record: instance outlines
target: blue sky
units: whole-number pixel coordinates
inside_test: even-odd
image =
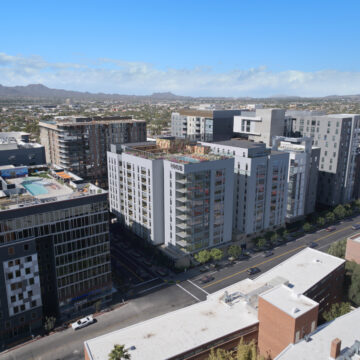
[[[31,83],[42,83],[50,87],[80,90],[124,93],[131,94],[147,94],[157,91],[169,91],[184,95],[238,96],[268,96],[279,94],[313,96],[360,93],[360,50],[359,1],[325,1],[321,0],[303,1],[249,1],[174,0],[162,1],[84,1],[80,0],[26,1],[2,1],[0,16],[0,85],[25,85]]]

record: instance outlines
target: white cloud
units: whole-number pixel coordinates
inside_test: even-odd
[[[53,88],[62,88],[70,90],[128,94],[149,94],[153,92],[171,91],[177,94],[185,95],[234,96],[270,96],[276,94],[308,96],[321,96],[333,94],[351,94],[360,93],[360,72],[345,72],[334,70],[324,70],[312,72],[305,72],[297,70],[287,70],[279,72],[273,72],[265,67],[261,67],[242,70],[236,69],[226,72],[218,72],[209,67],[201,66],[190,68],[170,68],[162,70],[149,63],[141,62],[133,62],[104,58],[97,59],[93,64],[79,64],[59,62],[49,62],[38,56],[25,57],[20,55],[16,56],[0,53],[0,83],[7,86],[24,85],[31,83],[40,83]]]

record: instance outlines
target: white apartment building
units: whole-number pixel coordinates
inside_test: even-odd
[[[289,153],[289,161],[288,184],[287,199],[286,220],[290,222],[298,220],[314,210],[315,206],[318,173],[318,169],[320,154],[320,148],[312,148],[312,139],[308,137],[301,138],[273,137],[273,149],[276,150]]]
[[[139,236],[157,245],[162,244],[175,247],[185,252],[192,252],[232,240],[232,233],[233,166],[234,160],[229,157],[209,154],[209,148],[175,138],[163,139],[158,138],[156,142],[150,142],[124,145],[120,147],[112,146],[111,152],[108,152],[109,193],[110,211],[114,213],[123,224],[130,228]]]
[[[272,138],[275,136],[282,136],[286,130],[285,121],[285,109],[262,109],[256,108],[255,112],[244,112],[239,116],[234,116],[234,126],[233,131],[243,136],[247,136],[248,139],[253,141],[265,143],[268,147],[272,147]]]
[[[213,143],[201,143],[210,147],[215,154],[231,156],[234,157],[234,172],[233,229],[235,234],[254,234],[269,229],[273,229],[284,225],[286,212],[287,186],[287,182],[289,158],[289,154],[276,151],[272,151],[266,148],[265,144],[252,142],[247,140],[234,139],[230,140]]]

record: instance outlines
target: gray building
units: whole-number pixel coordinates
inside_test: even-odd
[[[107,187],[107,163],[106,154],[110,149],[110,144],[117,144],[144,141],[146,140],[146,122],[143,120],[136,120],[129,116],[125,117],[118,116],[108,117],[94,117],[90,118],[69,116],[71,117],[56,117],[51,121],[43,121],[39,122],[41,143],[45,146],[47,163],[54,164],[74,173],[83,178],[99,185],[103,187]]]
[[[93,311],[94,304],[99,301],[106,302],[111,300],[111,279],[108,217],[107,192],[91,184],[82,181],[73,175],[59,170],[53,172],[48,178],[38,177],[20,177],[1,179],[2,187],[0,194],[0,277],[5,280],[0,282],[0,344],[11,342],[32,334],[42,327],[43,317],[53,315],[60,321],[78,316],[84,311]],[[62,184],[65,177],[68,185]]]
[[[204,143],[202,144],[210,146],[214,154],[230,156],[234,157],[234,186],[233,229],[236,236],[243,234],[249,235],[276,228],[282,226],[285,222],[287,191],[287,178],[289,162],[289,154],[268,149],[265,144],[253,142],[247,140],[233,139],[231,140],[213,143]]]
[[[289,125],[285,121],[285,109],[256,109],[256,112],[245,112],[238,116],[234,116],[234,125],[233,132],[245,137],[253,141],[265,143],[268,147],[272,147],[272,138],[275,136],[282,136],[287,134]]]
[[[229,139],[233,136],[233,132],[234,116],[241,114],[241,110],[199,110],[183,109],[176,113],[172,113],[171,120],[171,135],[180,138],[185,138],[193,140],[210,141],[217,141]]]
[[[318,116],[300,115],[294,117],[293,126],[294,132],[303,136],[311,137],[315,147],[320,147],[319,180],[318,184],[317,199],[318,203],[323,205],[334,206],[341,203],[346,203],[353,200],[354,192],[355,175],[357,150],[359,145],[359,137],[360,115],[350,114],[337,114]]]
[[[315,208],[318,176],[318,169],[320,154],[320,148],[312,148],[312,139],[308,137],[300,138],[278,137],[273,137],[273,149],[289,153],[289,162],[288,185],[286,220],[290,222],[296,221],[301,219],[308,214],[314,212]]]
[[[45,155],[45,147],[39,144],[30,142],[28,133],[20,132],[0,132],[0,166],[12,165],[17,166],[23,166],[42,165],[46,164]]]

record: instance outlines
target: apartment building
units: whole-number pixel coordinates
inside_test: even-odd
[[[123,117],[119,116],[107,117],[80,117],[70,116],[68,117],[56,117],[51,121],[42,121],[39,123],[41,144],[45,145],[46,157],[47,163],[57,165],[103,187],[107,187],[107,165],[106,152],[110,150],[110,144],[117,144],[144,141],[146,140],[146,122],[142,120],[136,120],[131,117]]]
[[[359,141],[360,115],[348,114],[337,114],[317,116],[310,116],[306,114],[304,116],[300,115],[294,118],[293,125],[293,131],[301,136],[312,137],[314,147],[320,147],[319,180],[318,185],[317,200],[319,204],[334,206],[341,203],[346,203],[353,200],[357,151],[359,146]]]
[[[21,166],[42,165],[46,165],[45,154],[45,149],[42,145],[35,143],[30,142],[29,138],[30,134],[23,132],[0,132],[0,166],[14,165],[15,166]]]
[[[111,300],[111,277],[109,245],[107,192],[89,183],[83,181],[74,175],[58,169],[46,177],[16,176],[12,178],[0,178],[1,185],[0,198],[0,277],[5,280],[0,283],[0,343],[13,342],[22,337],[31,335],[35,331],[42,327],[43,315],[47,316],[52,315],[61,320],[71,319],[92,306],[98,301],[105,302]]]
[[[259,143],[238,139],[230,139],[232,140],[210,143],[201,143],[204,145],[209,146],[214,154],[221,155],[230,156],[234,158],[234,172],[233,227],[235,233],[252,234],[261,232],[268,229],[273,229],[284,225],[286,212],[287,186],[287,181],[289,161],[289,154],[268,149],[264,143]]]
[[[272,138],[275,136],[281,136],[286,135],[288,126],[285,121],[285,109],[256,109],[255,112],[244,112],[239,116],[234,116],[234,125],[233,132],[256,142],[264,142],[268,147],[272,147]]]
[[[157,245],[162,244],[179,249],[185,252],[191,252],[216,245],[231,240],[233,188],[233,159],[226,156],[209,154],[210,148],[184,139],[166,138],[159,138],[154,142],[149,142],[125,145],[112,148],[108,155],[109,193],[110,211],[116,215],[121,223],[132,229],[136,234]]]
[[[230,139],[233,133],[234,116],[241,114],[241,110],[201,110],[183,109],[176,113],[172,113],[171,118],[171,135],[180,138],[185,138],[193,140],[210,141],[216,141]]]
[[[299,220],[308,214],[314,212],[315,208],[318,176],[318,169],[320,157],[320,148],[312,148],[312,139],[308,137],[300,138],[279,137],[277,136],[273,138],[273,149],[275,150],[289,153],[289,162],[288,183],[287,196],[286,221],[290,222]]]
[[[152,359],[191,360],[207,360],[212,347],[234,350],[242,337],[247,342],[254,340],[258,342],[261,354],[275,357],[290,344],[298,344],[307,335],[316,329],[320,314],[319,309],[339,301],[338,293],[334,294],[329,290],[329,286],[341,291],[345,261],[313,249],[306,248],[255,279],[246,279],[208,295],[206,300],[195,304],[86,341],[84,345],[85,360],[105,360],[115,344],[121,339],[121,343],[128,349],[132,360]],[[317,291],[309,295],[311,288]]]

